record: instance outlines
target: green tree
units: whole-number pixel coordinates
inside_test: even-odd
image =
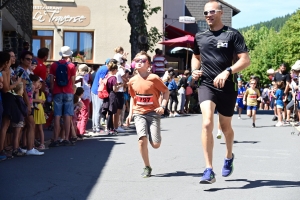
[[[289,64],[290,65],[292,65],[295,61],[300,59],[300,8],[296,13],[292,15],[290,19],[285,23],[280,32],[280,39],[278,42],[282,48],[281,47],[280,52],[283,56],[283,61]]]
[[[150,0],[128,0],[128,6],[119,6],[127,15],[128,12],[127,19],[131,27],[130,41],[131,47],[131,56],[132,60],[136,54],[142,50],[146,51],[150,50],[152,53],[156,44],[163,36],[163,34],[159,32],[156,27],[149,27],[149,31],[147,28],[147,19],[152,15],[157,12],[161,10],[161,7],[151,7]]]

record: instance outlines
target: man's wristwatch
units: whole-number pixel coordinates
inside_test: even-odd
[[[160,106],[164,109],[166,109],[166,106],[162,106],[164,105]]]
[[[231,76],[232,73],[232,71],[231,67],[226,68],[226,72],[227,70]]]

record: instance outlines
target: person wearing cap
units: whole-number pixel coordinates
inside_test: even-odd
[[[273,81],[276,82],[278,82],[283,81],[284,83],[284,88],[285,86],[284,93],[286,96],[288,93],[289,87],[290,81],[291,83],[291,78],[289,74],[287,73],[286,68],[286,64],[284,63],[282,63],[279,68],[277,72],[274,75]],[[276,111],[274,109],[274,116],[272,120],[275,121],[279,120],[278,119]],[[286,107],[286,104],[285,105]]]
[[[77,129],[80,136],[82,136],[86,131],[86,127],[88,120],[89,114],[89,106],[91,99],[91,92],[89,82],[90,78],[89,73],[89,69],[87,65],[85,64],[81,64],[80,66],[79,64],[78,70],[75,81],[76,83],[75,85],[78,87],[82,87],[84,91],[84,92],[81,98],[82,106],[79,112],[80,112],[79,116],[78,117]]]
[[[34,57],[31,63],[31,65],[27,70],[28,74],[34,74],[34,69],[36,69],[37,65],[37,61]]]
[[[50,68],[50,74],[52,75],[50,78],[50,88],[52,92],[53,97],[54,111],[54,125],[53,140],[48,147],[55,147],[59,146],[58,138],[60,130],[60,120],[63,115],[63,125],[65,133],[65,137],[63,143],[63,144],[68,145],[70,144],[69,137],[70,130],[71,124],[71,119],[74,114],[73,101],[73,97],[74,93],[73,88],[75,81],[76,71],[74,63],[68,62],[71,58],[73,54],[69,46],[62,46],[59,55],[61,56],[61,60],[52,64]],[[59,65],[67,65],[67,70],[68,82],[66,86],[59,86],[56,81],[56,72]]]
[[[92,116],[92,124],[93,134],[100,133],[100,125],[101,113],[100,111],[103,103],[103,99],[100,99],[98,96],[98,87],[99,89],[101,79],[103,79],[107,74],[109,70],[108,71],[108,66],[107,66],[111,59],[109,58],[105,60],[105,65],[103,65],[97,70],[91,89],[92,111],[93,109]]]
[[[165,73],[165,69],[167,65],[168,62],[167,61],[163,54],[163,51],[158,48],[155,51],[156,55],[153,57],[152,72],[158,75],[159,77],[163,77]]]

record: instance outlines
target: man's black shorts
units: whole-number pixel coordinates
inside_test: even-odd
[[[217,91],[206,86],[201,85],[198,89],[198,96],[199,104],[207,100],[209,100],[215,103],[216,105],[217,112],[224,116],[230,117],[233,116],[234,112],[234,109],[236,101],[237,96],[237,92],[233,92],[235,91],[229,93],[227,92],[223,92]]]
[[[117,109],[123,109],[124,103],[124,92],[116,92],[116,99],[117,105]]]

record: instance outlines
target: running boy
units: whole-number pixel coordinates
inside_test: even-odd
[[[145,178],[151,176],[152,168],[151,169],[148,153],[148,138],[149,136],[149,141],[152,147],[156,149],[160,147],[161,141],[160,121],[160,117],[164,112],[168,100],[169,94],[168,88],[164,84],[161,80],[158,75],[153,74],[148,70],[151,66],[151,58],[146,52],[142,51],[137,54],[135,60],[136,64],[135,69],[137,70],[137,74],[133,77],[132,77],[128,83],[128,91],[131,96],[130,105],[130,109],[129,114],[126,120],[126,125],[128,126],[133,116],[135,123],[136,129],[138,137],[139,149],[143,160],[145,165],[144,171],[141,176]],[[163,99],[160,107],[159,98],[161,93],[163,93]]]
[[[246,99],[247,101],[247,115],[253,119],[252,127],[255,128],[256,113],[257,109],[257,101],[260,96],[260,93],[258,89],[256,88],[255,88],[257,83],[255,79],[251,79],[250,82],[250,88],[247,89],[245,94],[243,100],[244,105],[246,105]]]
[[[244,94],[246,90],[245,89],[242,85],[242,81],[238,81],[238,93],[236,101],[236,108],[238,111],[239,116],[238,119],[242,119],[241,118],[242,109],[244,108],[243,101]]]

